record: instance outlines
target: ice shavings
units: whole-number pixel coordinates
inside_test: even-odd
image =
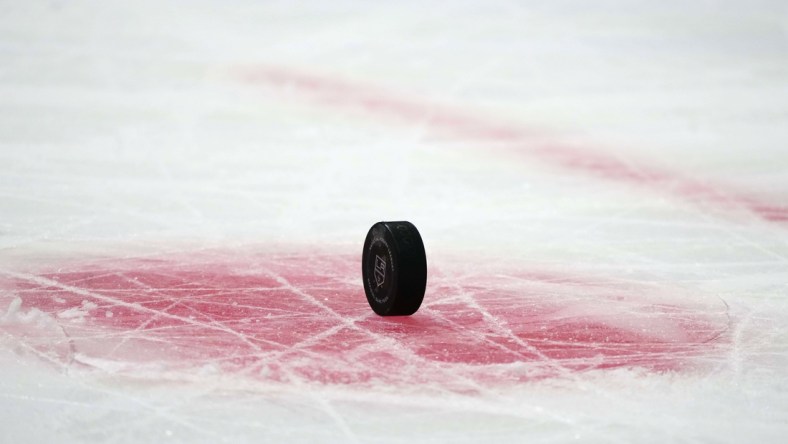
[[[9,326],[21,324],[33,325],[43,327],[54,324],[53,319],[47,314],[36,308],[31,308],[26,311],[22,309],[22,299],[17,296],[12,299],[7,308],[4,314],[0,319],[0,325],[5,326]]]
[[[98,307],[96,304],[86,300],[83,300],[81,305],[77,307],[73,307],[62,311],[57,314],[57,318],[72,320],[78,322],[84,322],[85,316],[87,316],[90,312]]]

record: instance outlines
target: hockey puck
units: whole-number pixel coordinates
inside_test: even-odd
[[[391,316],[410,315],[416,312],[422,303],[426,286],[427,268],[425,249],[419,232],[412,223],[404,221],[397,222],[378,222],[371,227],[365,240],[362,258],[362,272],[364,288],[369,304],[375,313],[382,316]]]

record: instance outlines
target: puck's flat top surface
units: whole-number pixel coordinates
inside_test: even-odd
[[[364,287],[368,302],[375,313],[384,316],[411,315],[417,311],[423,300],[427,276],[426,256],[421,235],[411,222],[399,221],[397,222],[378,222],[370,228],[365,241],[362,259],[362,274]]]

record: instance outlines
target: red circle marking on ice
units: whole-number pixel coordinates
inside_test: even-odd
[[[358,274],[356,256],[274,255],[233,255],[214,252],[175,258],[104,260],[28,275],[18,275],[6,283],[23,301],[21,310],[34,308],[45,312],[60,325],[51,338],[40,338],[33,346],[48,356],[60,355],[63,365],[77,363],[98,367],[109,365],[113,371],[134,374],[150,368],[163,372],[210,370],[287,383],[295,380],[334,384],[402,384],[427,383],[458,390],[471,390],[479,386],[506,384],[597,369],[638,367],[654,371],[679,370],[698,355],[709,354],[728,324],[722,302],[691,303],[691,294],[665,295],[651,287],[544,270],[483,272],[456,269],[431,272],[424,307],[413,317],[380,318],[369,310]]]

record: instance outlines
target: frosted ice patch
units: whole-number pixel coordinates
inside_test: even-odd
[[[96,304],[86,300],[85,299],[79,307],[73,307],[58,313],[57,317],[61,319],[66,319],[73,320],[79,322],[83,322],[85,317],[93,310],[98,307]]]
[[[21,306],[22,301],[19,297],[15,297],[11,302],[8,307],[6,312],[2,318],[3,323],[7,323],[9,320],[17,318],[17,315]]]
[[[9,304],[4,314],[0,320],[0,325],[9,326],[17,324],[27,324],[41,326],[45,326],[53,323],[52,318],[37,308],[32,308],[26,311],[22,309],[22,299],[16,296]]]
[[[128,363],[116,360],[96,358],[80,353],[76,353],[74,356],[74,361],[91,367],[100,369],[108,373],[117,373],[127,369],[129,365]]]
[[[33,354],[41,360],[61,369],[67,368],[70,362],[71,349],[72,343],[65,331],[51,315],[37,308],[24,309],[23,300],[19,297],[14,297],[0,316],[0,331],[7,334],[0,337],[8,340],[7,348],[21,355]]]

